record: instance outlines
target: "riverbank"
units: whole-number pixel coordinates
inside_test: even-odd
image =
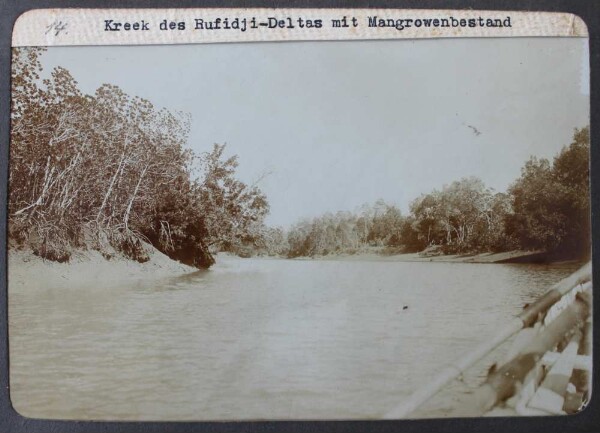
[[[199,271],[198,269],[185,265],[173,260],[154,248],[147,246],[150,261],[141,263],[119,256],[107,260],[96,250],[81,250],[74,252],[70,261],[66,263],[61,263],[45,260],[26,250],[9,250],[8,257],[8,281],[11,288],[22,287],[26,288],[67,286],[72,287],[99,286],[108,287],[145,279],[166,278]]]
[[[562,260],[545,260],[545,253],[538,251],[513,251],[497,253],[462,254],[446,255],[425,256],[420,253],[410,253],[386,254],[374,251],[356,253],[354,254],[345,254],[321,256],[313,258],[316,260],[323,260],[364,261],[414,262],[446,262],[469,263],[522,263],[545,262],[557,262]],[[311,260],[311,258],[298,258],[301,260]]]
[[[170,258],[151,246],[146,246],[151,259],[143,264],[124,257],[117,256],[108,260],[95,250],[80,250],[75,252],[69,262],[61,263],[45,260],[27,250],[9,250],[8,259],[8,277],[10,287],[28,287],[35,288],[40,286],[49,287],[67,286],[74,287],[98,286],[109,287],[141,280],[167,278],[197,272],[196,268],[182,264]],[[354,261],[419,262],[495,263],[515,263],[535,261],[541,256],[540,252],[515,251],[499,253],[486,253],[467,255],[450,255],[424,256],[419,253],[386,254],[376,250],[357,253],[297,258],[293,260]],[[229,255],[220,252],[218,256]]]

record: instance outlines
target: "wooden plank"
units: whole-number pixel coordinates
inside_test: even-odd
[[[551,414],[564,414],[563,407],[565,400],[565,396],[570,379],[573,372],[573,368],[581,339],[581,332],[577,332],[573,337],[554,364],[531,400],[528,404],[528,407],[541,410]]]
[[[576,355],[574,360],[573,369],[579,370],[592,371],[592,357],[588,355]],[[547,352],[543,357],[541,361],[544,366],[550,367],[560,358],[560,353],[556,352]]]
[[[527,405],[531,399],[535,394],[537,387],[543,376],[543,370],[541,360],[540,360],[526,378],[523,386],[521,389],[519,394],[516,399],[514,406],[517,413],[522,416],[536,416],[545,415],[546,413],[536,409],[529,408]]]

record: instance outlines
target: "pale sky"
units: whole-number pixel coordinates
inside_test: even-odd
[[[227,143],[227,154],[239,155],[239,178],[250,184],[269,171],[259,185],[269,199],[271,210],[267,224],[288,226],[302,218],[340,210],[352,210],[381,198],[408,212],[409,203],[420,194],[467,176],[478,176],[489,186],[503,192],[520,173],[520,168],[531,155],[550,158],[571,141],[574,128],[589,124],[589,57],[586,39],[564,38],[467,39],[327,42],[298,42],[126,47],[54,47],[43,54],[42,62],[47,72],[58,64],[70,70],[84,92],[92,94],[103,82],[118,85],[127,93],[149,99],[155,106],[192,113],[192,128],[188,145],[198,152],[209,150],[214,143]]]

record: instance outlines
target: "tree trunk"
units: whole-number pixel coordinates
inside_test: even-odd
[[[128,204],[124,218],[124,220],[125,230],[129,230],[128,226],[128,222],[130,215],[133,203],[137,195],[140,186],[147,171],[148,167],[148,165],[146,165],[143,170],[137,183],[131,198]]]
[[[117,179],[121,172],[124,165],[125,157],[125,153],[124,151],[120,158],[119,164],[112,178],[108,189],[104,196],[103,201],[97,213],[96,222],[98,222],[100,218],[102,212],[107,203]]]

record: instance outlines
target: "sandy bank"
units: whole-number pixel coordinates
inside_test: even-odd
[[[195,268],[176,262],[153,248],[149,251],[150,259],[147,263],[140,263],[118,256],[107,261],[98,251],[86,250],[75,252],[69,263],[59,263],[45,260],[28,251],[9,250],[8,257],[8,279],[9,289],[21,287],[28,288],[65,286],[74,287],[108,287],[130,282],[146,279],[167,278],[197,271]]]
[[[447,262],[470,263],[496,263],[519,262],[524,262],[535,259],[543,253],[532,251],[509,251],[511,252],[493,253],[485,253],[465,255],[442,255],[426,257],[422,256],[418,253],[411,253],[387,255],[374,252],[369,252],[354,254],[344,254],[315,257],[316,260],[333,260],[356,261],[379,261],[402,262]]]

